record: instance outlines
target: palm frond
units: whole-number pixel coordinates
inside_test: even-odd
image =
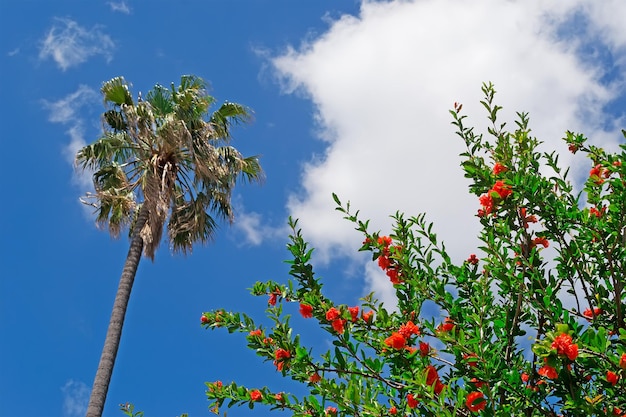
[[[133,100],[129,90],[127,83],[123,77],[116,77],[102,84],[101,91],[104,98],[105,104],[113,104],[119,106],[123,104],[128,105],[134,105]]]
[[[250,122],[252,119],[252,110],[237,103],[225,102],[219,109],[212,113],[209,122],[215,132],[214,140],[222,140],[226,142],[230,141],[230,126]]]
[[[131,143],[128,136],[124,132],[112,133],[108,132],[95,142],[82,148],[77,152],[75,160],[76,165],[82,169],[96,169],[107,165],[112,162],[122,163],[131,159],[136,146]]]
[[[157,118],[161,118],[173,112],[174,110],[174,106],[172,100],[172,96],[170,91],[161,85],[158,84],[147,94],[146,99],[154,109],[155,116],[157,116]]]

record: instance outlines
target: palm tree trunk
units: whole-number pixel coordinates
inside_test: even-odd
[[[102,415],[111,378],[120,342],[123,325],[134,280],[141,257],[144,243],[140,233],[148,218],[148,209],[144,203],[139,211],[130,242],[130,246],[123,269],[115,299],[109,324],[100,360],[94,381],[87,410],[86,417],[101,417]]]

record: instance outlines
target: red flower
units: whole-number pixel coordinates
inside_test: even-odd
[[[401,349],[405,347],[406,345],[406,340],[403,336],[403,335],[397,332],[393,332],[391,336],[385,339],[384,343],[388,346],[395,349]]]
[[[454,322],[448,317],[447,317],[442,324],[439,325],[438,330],[441,331],[448,332],[453,330],[455,326]]]
[[[412,321],[408,321],[408,322],[400,326],[400,327],[398,332],[406,339],[410,338],[413,335],[419,335],[420,331],[417,325],[415,325]]]
[[[589,308],[588,308],[583,312],[583,316],[584,316],[590,319],[593,318],[594,314],[597,316],[601,314],[602,314],[603,310],[600,308],[597,307],[593,309],[593,311]]]
[[[274,344],[274,340],[270,337],[267,337],[263,339],[263,343],[267,345],[269,345]]]
[[[343,334],[345,327],[344,328],[346,321],[345,319],[335,319],[337,320],[333,320],[331,324],[334,330],[339,334]]]
[[[290,352],[284,349],[280,348],[275,352],[275,361],[273,362],[276,367],[278,371],[282,371],[284,367],[285,364],[284,359],[287,359],[291,357],[291,356]]]
[[[534,247],[538,245],[542,245],[545,248],[549,247],[549,243],[547,239],[544,237],[538,237],[534,239],[533,239],[531,243],[531,247]]]
[[[479,260],[475,254],[471,254],[467,260],[467,262],[473,265],[474,265],[478,264]]]
[[[527,215],[527,211],[525,207],[521,207],[523,208],[520,208],[520,215],[522,219],[524,228],[528,228],[529,227],[528,223],[535,223],[538,221],[536,216],[534,215]]]
[[[222,386],[223,388],[223,384],[220,380],[216,380],[209,389],[212,393],[213,392],[216,390],[221,390]]]
[[[424,342],[421,342],[419,343],[420,355],[423,357],[429,356],[430,352],[430,346],[428,343]]]
[[[619,364],[620,368],[625,369],[626,369],[626,353],[622,354],[620,359]]]
[[[330,406],[326,408],[326,415],[336,415],[337,413],[337,408]]]
[[[485,214],[489,214],[491,213],[493,209],[494,203],[492,196],[488,193],[483,195],[479,197],[479,201],[482,206],[483,206],[482,213],[481,215],[481,210],[479,210],[479,217],[483,217]]]
[[[419,401],[412,395],[414,394],[409,393],[407,396],[407,403],[409,408],[416,408],[419,403]]]
[[[384,246],[384,247],[388,247],[392,242],[392,241],[391,237],[387,236],[382,236],[378,238],[378,244]]]
[[[474,353],[470,353],[472,354],[465,354],[463,355],[463,359],[466,360],[467,365],[471,367],[473,367],[477,366],[477,361],[475,360],[469,360],[467,359],[473,358],[477,358],[477,355]]]
[[[262,393],[258,390],[252,390],[254,391],[250,391],[250,398],[252,402],[260,401],[262,398]]]
[[[477,389],[480,389],[484,384],[485,386],[485,382],[477,379],[478,378],[473,378],[469,381],[472,382]]]
[[[276,360],[280,360],[291,357],[291,355],[289,351],[282,348],[280,348],[276,350],[275,354],[275,358]]]
[[[507,168],[503,165],[499,163],[495,163],[493,170],[494,175],[498,175],[503,172],[507,171]]]
[[[429,364],[426,368],[426,384],[429,385],[433,385],[439,378],[437,370],[434,366],[430,365]]]
[[[525,383],[527,383],[529,379],[529,375],[527,373],[523,372],[521,375],[521,380]]]
[[[320,381],[321,380],[321,376],[317,373],[313,373],[309,378],[309,381],[312,383],[316,383]]]
[[[557,354],[562,356],[566,356],[573,361],[577,358],[578,354],[578,348],[577,344],[572,344],[572,337],[566,333],[562,333],[557,336],[551,346],[552,348],[557,350]]]
[[[606,176],[606,173],[604,169],[601,164],[596,164],[590,171],[589,175],[591,180],[597,185],[601,185],[604,181],[605,180],[600,177],[602,176]]]
[[[484,400],[484,395],[480,392],[472,392],[468,394],[466,401],[466,405],[469,410],[473,412],[477,412],[483,410],[486,406],[486,400]]]
[[[395,406],[391,406],[393,407],[390,407],[388,412],[392,415],[396,415],[397,413],[397,408]]]
[[[329,321],[333,321],[339,319],[341,315],[340,314],[339,309],[338,311],[335,307],[331,307],[326,313],[326,319]]]
[[[491,190],[493,192],[497,193],[501,199],[504,199],[509,196],[512,192],[510,186],[506,185],[503,181],[499,180],[494,185]]]
[[[282,393],[276,393],[274,397],[276,401],[281,402],[285,401],[284,400],[283,395]]]
[[[310,318],[314,317],[312,315],[313,307],[309,305],[300,303],[300,306],[299,311],[303,318]]]
[[[616,385],[619,379],[619,375],[611,371],[607,371],[606,376],[606,380],[614,386]]]
[[[391,283],[395,285],[401,283],[402,281],[399,277],[399,273],[397,269],[395,268],[391,268],[393,269],[389,269],[386,271],[386,275],[390,278]]]
[[[370,323],[372,319],[373,313],[373,311],[364,312],[363,310],[362,315],[362,317],[364,321]]]
[[[391,261],[389,257],[388,256],[380,255],[378,259],[378,264],[380,268],[384,270],[388,269],[391,265]]]
[[[207,323],[209,322],[209,318],[203,315],[201,317],[201,323]]]
[[[357,306],[353,306],[355,307],[349,307],[348,310],[351,316],[352,322],[356,322],[358,318],[359,307]]]
[[[568,145],[568,149],[571,153],[575,154],[577,152],[578,148],[579,147],[575,144],[570,144]]]
[[[268,304],[274,306],[275,306],[277,299],[277,294],[273,293],[272,292],[269,296]]]
[[[249,334],[249,336],[260,336],[262,335],[262,331],[259,329],[258,329],[251,331]]]
[[[595,207],[591,207],[590,210],[590,215],[592,215],[598,218],[600,218],[606,211],[606,207],[600,207],[600,210],[599,210]]]
[[[558,375],[558,374],[554,368],[548,365],[543,365],[538,371],[538,375],[546,377],[550,379],[557,379]]]

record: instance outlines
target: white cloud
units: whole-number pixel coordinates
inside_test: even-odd
[[[130,14],[131,10],[129,6],[127,5],[125,1],[121,1],[119,2],[110,2],[106,3],[111,7],[111,10],[115,12],[120,12],[126,14]]]
[[[110,36],[104,33],[99,26],[95,26],[91,29],[87,29],[79,25],[73,20],[65,18],[56,18],[55,22],[43,40],[39,54],[41,60],[52,58],[60,68],[64,71],[73,66],[79,65],[92,56],[99,55],[103,55],[108,63],[112,58],[112,53],[115,45]]]
[[[250,212],[246,211],[239,197],[235,203],[235,219],[233,225],[234,229],[239,232],[238,234],[243,235],[243,239],[242,243],[254,246],[258,246],[265,241],[280,237],[285,237],[289,231],[286,226],[281,228],[275,228],[263,223],[262,215],[256,212]]]
[[[85,146],[83,120],[78,112],[96,103],[99,96],[97,92],[90,88],[84,85],[80,85],[76,91],[56,101],[51,101],[43,100],[43,107],[49,111],[48,121],[55,123],[59,123],[70,126],[67,131],[71,141],[63,148],[63,153],[68,163],[74,166],[74,162],[77,150]],[[83,190],[88,190],[93,188],[92,177],[92,172],[87,170],[83,171],[74,171],[73,182]]]
[[[296,49],[292,48],[272,60],[285,92],[302,94],[315,104],[321,139],[326,140],[326,151],[320,158],[303,166],[302,191],[292,195],[287,204],[290,215],[300,219],[305,235],[317,249],[318,259],[324,261],[340,255],[353,256],[362,239],[333,209],[332,192],[347,200],[367,218],[371,218],[373,228],[388,234],[391,222],[388,215],[400,210],[410,215],[425,212],[457,262],[463,259],[476,247],[479,225],[474,215],[478,207],[477,199],[467,193],[467,183],[459,166],[462,142],[455,134],[448,111],[456,100],[463,103],[469,122],[481,129],[486,126],[486,115],[480,103],[482,81],[493,81],[498,91],[497,102],[505,107],[500,116],[512,127],[516,110],[529,112],[533,133],[545,142],[544,150],[558,149],[562,154],[561,164],[567,164],[571,161],[560,139],[566,130],[583,131],[592,138],[597,135],[605,145],[614,145],[621,135],[610,136],[600,128],[607,124],[602,109],[615,96],[624,94],[623,80],[615,80],[610,88],[600,83],[604,63],[581,58],[581,47],[590,32],[617,54],[615,62],[623,61],[626,35],[616,17],[626,15],[626,2],[613,1],[612,5],[584,0],[551,2],[486,0],[480,3],[455,0],[424,1],[363,2],[359,16],[344,16],[334,22],[326,33]],[[557,36],[566,24],[581,14],[587,17],[588,25],[565,40]],[[365,269],[369,290],[381,288],[372,271]]]
[[[80,417],[85,415],[89,401],[90,389],[85,383],[71,379],[66,382],[66,383],[61,389],[63,396],[63,417]]]

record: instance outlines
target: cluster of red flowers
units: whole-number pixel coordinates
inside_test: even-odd
[[[482,217],[488,214],[492,213],[495,206],[499,201],[504,199],[509,196],[512,192],[510,186],[506,185],[502,180],[498,180],[488,192],[479,197],[479,201],[483,208],[478,210],[478,216]]]
[[[386,272],[386,274],[394,285],[402,282],[401,275],[397,264],[395,260],[391,258],[391,253],[390,246],[391,248],[392,239],[388,236],[383,236],[378,238],[378,244],[383,247],[381,252],[378,258],[378,264],[381,269]],[[399,246],[395,246],[395,250],[398,251],[402,248]]]
[[[404,349],[407,345],[407,340],[413,335],[419,335],[420,331],[417,325],[416,325],[411,321],[409,321],[401,326],[397,332],[393,332],[392,335],[385,339],[384,343],[388,346],[394,349]]]
[[[347,320],[343,319],[339,310],[338,311],[335,307],[331,307],[326,313],[325,317],[331,324],[334,330],[339,334],[343,334],[345,328],[345,324]]]
[[[275,359],[274,364],[276,367],[278,371],[282,371],[285,365],[285,360],[291,358],[291,354],[289,351],[282,348],[280,348],[276,350],[275,355]]]
[[[419,403],[419,401],[413,394],[409,393],[407,396],[407,404],[409,408],[416,408]]]
[[[557,350],[557,354],[560,356],[567,356],[572,362],[576,359],[578,355],[578,345],[573,343],[571,335],[564,333],[562,333],[556,337],[552,344],[552,348]]]
[[[590,216],[592,215],[598,218],[602,217],[602,216],[606,211],[606,207],[602,206],[601,206],[599,211],[597,207],[591,207],[590,210]]]

